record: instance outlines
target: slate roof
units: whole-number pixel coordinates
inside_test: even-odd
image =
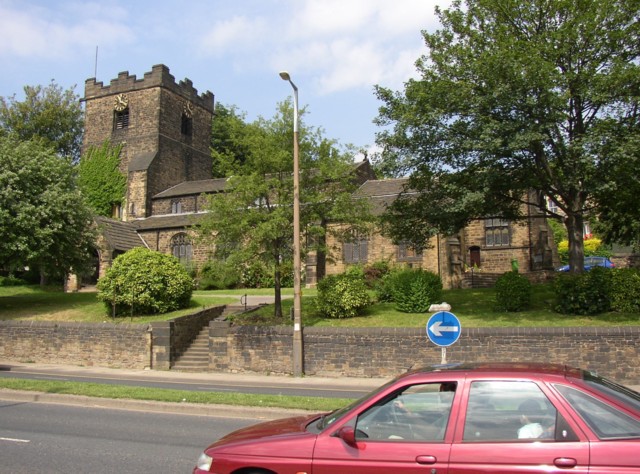
[[[353,195],[357,198],[368,199],[371,204],[371,212],[375,215],[381,215],[386,209],[398,196],[404,189],[405,184],[408,182],[408,178],[400,178],[396,179],[374,180],[367,180]]]
[[[197,223],[205,213],[186,213],[184,214],[170,214],[158,216],[153,216],[143,219],[131,221],[130,223],[134,229],[138,231],[167,229],[186,228],[190,227]]]
[[[148,152],[139,154],[134,156],[129,164],[129,171],[142,171],[147,170],[157,155],[157,151]]]
[[[203,193],[215,193],[224,191],[227,182],[227,178],[220,178],[216,179],[212,179],[193,181],[186,181],[172,187],[153,196],[154,199],[159,198],[165,198],[190,195],[199,195]]]
[[[100,216],[96,216],[95,220],[98,227],[108,244],[112,249],[126,251],[136,247],[147,247],[146,243],[137,233],[133,225],[129,222],[125,222]]]

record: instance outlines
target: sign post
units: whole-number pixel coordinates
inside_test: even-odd
[[[461,333],[461,326],[460,322],[456,316],[448,311],[440,311],[431,316],[426,325],[426,331],[429,338],[432,342],[442,348],[442,364],[446,364],[446,348],[457,342]]]

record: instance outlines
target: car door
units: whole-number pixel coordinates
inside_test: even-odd
[[[589,472],[589,444],[584,435],[576,430],[575,426],[567,422],[566,412],[563,407],[559,410],[537,384],[531,381],[511,380],[469,380],[461,404],[461,415],[458,420],[450,457],[449,474],[505,473],[514,474],[585,473]]]
[[[640,472],[640,422],[637,418],[598,398],[575,387],[559,384],[553,385],[561,394],[586,425],[587,433],[590,439],[590,474],[628,474]]]
[[[447,474],[452,433],[448,428],[456,415],[456,382],[413,384],[386,396],[374,404],[366,407],[342,423],[324,432],[318,437],[314,451],[313,474],[423,474],[428,473]]]

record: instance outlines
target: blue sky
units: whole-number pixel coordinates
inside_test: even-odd
[[[420,30],[434,30],[438,25],[434,12],[435,5],[448,6],[449,0],[192,0],[187,2],[139,0],[93,1],[79,0],[0,0],[0,31],[4,32],[0,46],[0,96],[21,96],[24,85],[46,85],[52,80],[66,89],[75,85],[75,93],[83,96],[85,79],[94,78],[107,84],[123,70],[140,78],[156,64],[166,64],[177,81],[189,78],[199,92],[212,91],[217,101],[228,106],[235,105],[252,120],[260,116],[271,118],[276,112],[276,104],[292,94],[291,86],[279,77],[279,71],[287,70],[299,89],[300,106],[307,106],[306,123],[324,129],[326,137],[365,148],[374,146],[377,127],[372,123],[381,105],[372,91],[375,84],[400,90],[407,79],[416,76],[414,62],[426,51]]]

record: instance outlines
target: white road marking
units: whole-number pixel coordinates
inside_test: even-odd
[[[4,437],[0,437],[0,441],[6,441],[18,443],[30,443],[30,440],[21,439],[9,438]]]

